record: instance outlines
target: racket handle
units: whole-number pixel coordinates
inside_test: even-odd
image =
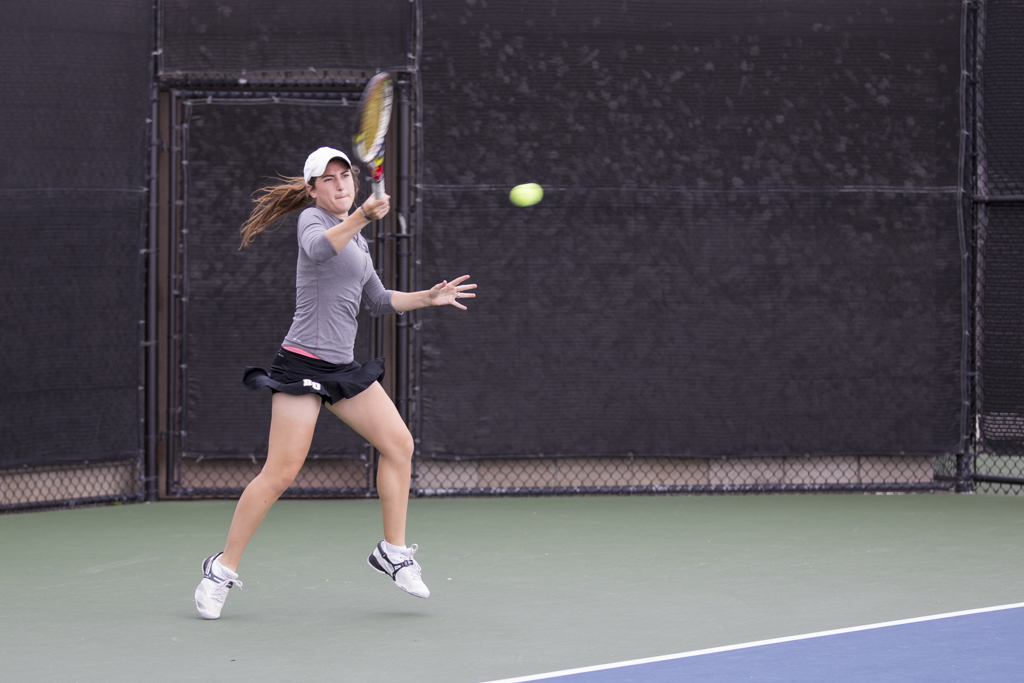
[[[381,178],[373,180],[373,193],[375,198],[379,199],[384,196],[385,192],[385,185],[383,176],[379,177]]]

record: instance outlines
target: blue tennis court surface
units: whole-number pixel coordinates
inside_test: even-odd
[[[1009,605],[777,639],[619,663],[501,680],[491,683],[518,683],[552,679],[562,683],[660,683],[683,681],[718,683],[741,681],[800,683],[826,681],[835,683],[900,681],[1014,683],[1024,682],[1024,603]]]

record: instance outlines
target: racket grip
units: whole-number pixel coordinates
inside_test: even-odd
[[[385,185],[383,176],[373,181],[373,193],[375,198],[379,199],[384,196],[385,192]]]

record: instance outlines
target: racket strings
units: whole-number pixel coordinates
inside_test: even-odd
[[[383,159],[384,155],[384,141],[390,121],[392,102],[392,83],[387,73],[380,73],[372,79],[364,91],[360,107],[356,134],[353,139],[357,156],[372,169],[373,176],[374,196],[379,197],[384,195]]]
[[[378,91],[367,101],[363,116],[360,123],[359,132],[360,138],[367,147],[376,139],[380,125],[382,102],[383,98]]]

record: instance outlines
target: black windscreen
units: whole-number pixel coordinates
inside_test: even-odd
[[[422,453],[461,455],[746,454],[933,454],[957,451],[960,439],[962,322],[960,253],[956,202],[960,3],[801,2],[778,5],[742,0],[726,2],[564,3],[537,0],[513,5],[432,3],[425,9],[424,90],[425,179],[421,236],[425,284],[471,273],[481,289],[469,312],[433,311],[423,314]],[[507,202],[510,186],[538,181],[547,191],[540,205],[520,210]]]
[[[162,4],[162,73],[234,72],[240,74],[257,71],[303,71],[329,69],[380,69],[406,65],[409,60],[414,4],[406,0],[381,0],[372,4],[313,0],[278,2],[270,0],[230,0],[213,3],[196,0],[165,0]]]
[[[0,130],[0,230],[5,246],[0,252],[0,341],[3,351],[2,369],[8,384],[0,399],[0,466],[37,465],[132,458],[140,454],[140,326],[144,302],[143,259],[150,105],[153,17],[151,4],[102,1],[88,3],[53,1],[6,5],[0,28]]]

